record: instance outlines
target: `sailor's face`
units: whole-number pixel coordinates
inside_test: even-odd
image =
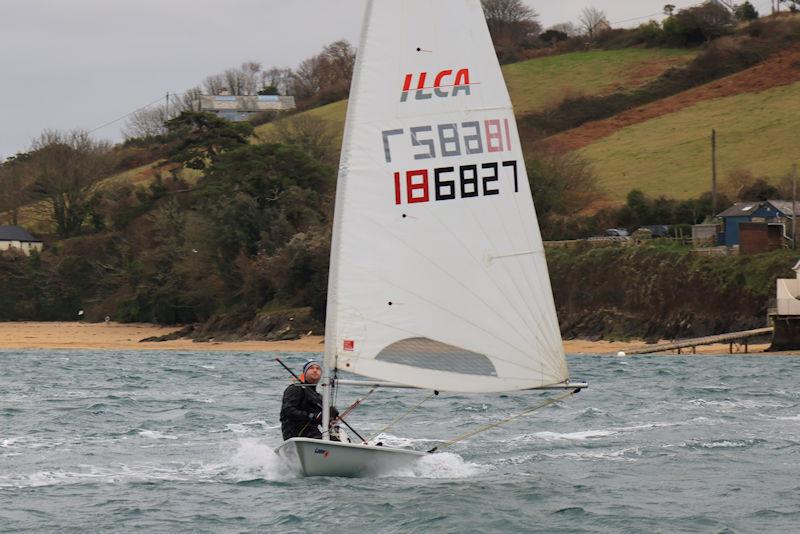
[[[311,384],[316,384],[320,380],[321,376],[321,370],[320,366],[316,365],[312,365],[305,371],[305,382]]]

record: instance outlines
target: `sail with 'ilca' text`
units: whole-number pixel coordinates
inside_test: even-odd
[[[326,326],[326,363],[330,367],[385,381],[442,391],[493,392],[540,388],[567,382],[568,373],[541,239],[510,99],[478,0],[371,0],[368,4],[349,101],[337,189]]]

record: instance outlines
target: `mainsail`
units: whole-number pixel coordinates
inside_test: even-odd
[[[375,379],[442,391],[479,392],[509,391],[550,386],[569,380],[544,254],[510,99],[478,0],[371,0],[368,4],[350,97],[339,173],[331,257],[326,330],[326,365]]]

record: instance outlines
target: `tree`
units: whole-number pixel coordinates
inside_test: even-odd
[[[534,45],[537,37],[541,31],[541,26],[537,20],[538,16],[534,10],[527,6],[520,0],[482,0],[482,5],[489,30],[499,57],[502,63],[516,58],[520,51]]]
[[[528,176],[537,213],[543,224],[549,216],[555,215],[572,217],[602,196],[597,183],[597,178],[588,162],[574,153],[561,153],[556,150],[539,149],[527,162]]]
[[[196,106],[196,102],[202,94],[202,90],[198,87],[194,87],[181,94],[171,94],[165,102],[136,111],[128,118],[122,132],[125,139],[142,138],[154,138],[166,134],[167,130],[165,124],[168,120],[173,119],[185,111],[193,111]]]
[[[323,223],[329,210],[328,194],[331,190],[334,182],[331,169],[316,162],[297,147],[278,144],[246,145],[222,155],[200,180],[196,193],[202,211],[213,224],[215,255],[221,275],[230,288],[238,287],[239,282],[236,268],[237,258],[242,254],[253,256],[260,253],[272,254],[291,239],[293,235]]]
[[[721,5],[713,3],[707,3],[703,5],[682,10],[676,15],[664,22],[664,31],[676,45],[695,45],[707,42],[732,32],[735,26],[735,19],[733,14],[726,8]]]
[[[0,166],[0,209],[8,212],[11,225],[17,226],[19,209],[28,202],[30,195],[29,187],[31,183],[29,161],[31,156],[26,153],[19,153],[15,156],[9,157]]]
[[[566,22],[562,23],[559,23],[552,26],[548,29],[558,32],[562,32],[571,38],[577,36],[579,32],[575,25],[570,22]]]
[[[779,192],[778,188],[770,184],[763,178],[758,178],[751,184],[740,191],[738,197],[742,201],[763,201],[775,198],[779,196]]]
[[[162,135],[166,133],[165,122],[178,114],[177,110],[168,110],[166,106],[162,104],[134,112],[126,121],[125,125],[122,132],[125,139],[142,138],[153,138]]]
[[[294,73],[292,80],[292,87],[294,95],[301,101],[308,101],[319,104],[335,101],[347,97],[349,90],[355,62],[355,49],[345,40],[340,40],[326,46],[321,53],[303,61]]]
[[[663,8],[663,13],[668,17],[672,17],[676,8],[677,7],[673,4],[666,4]]]
[[[606,20],[606,13],[594,7],[587,7],[582,9],[579,19],[580,25],[584,32],[590,39],[595,37],[598,30]]]
[[[262,90],[265,87],[274,87],[279,95],[287,95],[292,85],[292,79],[294,74],[292,70],[288,68],[278,68],[274,67],[264,73],[263,84]]]
[[[207,93],[212,95],[216,95],[226,92],[232,95],[255,95],[260,88],[264,86],[268,73],[263,71],[260,63],[255,61],[248,61],[241,64],[239,67],[228,69],[222,73],[209,76],[204,80],[203,85]]]
[[[205,169],[209,163],[214,164],[223,153],[248,144],[253,128],[251,124],[246,122],[231,122],[210,113],[188,112],[183,112],[176,118],[169,120],[166,124],[171,136],[179,140],[175,147],[171,150],[169,156],[172,161],[193,169]]]
[[[336,142],[337,136],[327,121],[307,114],[300,114],[274,122],[274,127],[268,141],[289,145],[293,145],[301,149],[318,162],[334,165],[339,155],[339,147]]]
[[[749,1],[745,1],[744,3],[737,6],[734,12],[737,19],[741,21],[749,21],[758,19],[759,15],[758,11],[755,8]]]
[[[564,41],[569,39],[569,36],[564,32],[552,29],[548,29],[539,36],[542,42],[549,46],[551,46],[556,43]]]
[[[107,176],[113,169],[114,159],[110,144],[106,142],[93,140],[87,132],[80,130],[75,130],[65,133],[47,130],[34,141],[30,154],[30,170],[34,183],[34,192],[48,203],[60,237],[65,238],[78,234],[90,210],[92,199],[92,186],[101,179]]]

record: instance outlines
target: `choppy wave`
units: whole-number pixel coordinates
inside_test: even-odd
[[[408,468],[365,479],[301,478],[273,451],[281,442],[278,413],[286,376],[274,366],[272,355],[184,353],[0,351],[0,503],[6,531],[75,531],[86,528],[88,516],[96,530],[205,531],[305,531],[319,528],[319,517],[334,518],[331,524],[342,530],[477,531],[496,532],[532,530],[570,532],[671,531],[794,531],[796,516],[780,512],[790,509],[799,487],[796,476],[798,393],[792,380],[800,368],[800,358],[694,358],[688,357],[570,358],[572,375],[589,378],[591,387],[573,399],[458,442]],[[389,446],[423,451],[540,402],[541,393],[520,392],[501,395],[441,395],[376,439]],[[379,390],[347,420],[369,437],[421,399],[420,392]],[[288,365],[303,364],[304,355],[285,355]],[[340,391],[342,407],[359,393]]]

